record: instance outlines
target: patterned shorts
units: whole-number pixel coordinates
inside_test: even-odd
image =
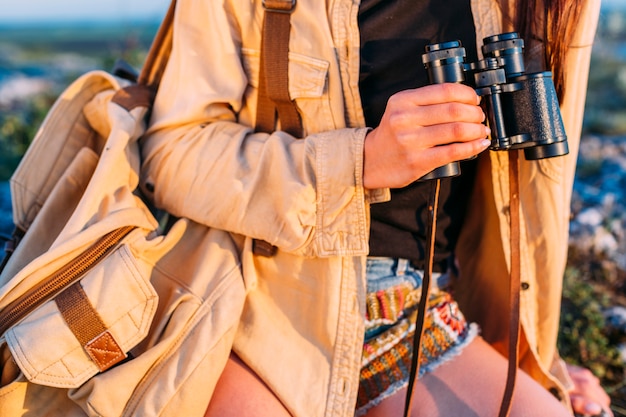
[[[366,328],[356,414],[358,416],[365,414],[368,410],[407,385],[410,371],[413,338],[418,304],[421,297],[421,287],[423,272],[412,267],[409,261],[402,259],[371,257],[367,259],[367,289]],[[431,371],[460,352],[478,334],[478,327],[474,324],[468,324],[447,289],[448,285],[448,275],[433,273],[431,281],[431,289],[421,345],[420,376]]]

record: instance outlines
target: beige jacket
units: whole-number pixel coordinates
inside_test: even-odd
[[[368,204],[389,199],[389,190],[366,191],[362,185],[363,144],[366,131],[358,89],[359,63],[358,2],[340,0],[329,2],[300,0],[292,17],[289,63],[290,92],[302,113],[306,138],[299,141],[280,131],[270,134],[253,132],[258,82],[259,56],[263,8],[260,1],[227,0],[222,2],[181,0],[178,5],[172,55],[158,94],[149,131],[143,142],[143,187],[158,205],[174,214],[233,233],[240,248],[247,298],[233,350],[258,373],[294,416],[351,416],[354,412],[362,347],[365,287],[364,260],[368,250]],[[562,106],[571,152],[567,157],[522,163],[521,196],[523,215],[522,280],[529,285],[522,295],[522,318],[525,340],[523,367],[548,388],[564,389],[551,372],[554,363],[561,285],[566,258],[569,204],[582,119],[590,52],[599,10],[599,0],[588,1],[568,59],[567,95]],[[485,152],[481,155],[477,189],[459,245],[461,302],[469,317],[480,322],[485,337],[498,346],[506,333],[508,229],[508,170],[506,153]],[[483,37],[508,30],[493,0],[472,0],[479,45]],[[253,256],[251,249],[252,237],[267,241],[280,248],[273,258]],[[533,60],[527,70],[539,67]],[[533,56],[541,56],[540,48],[533,51]]]

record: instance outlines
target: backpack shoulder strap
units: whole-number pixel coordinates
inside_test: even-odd
[[[173,24],[176,5],[176,0],[172,0],[168,10],[154,38],[139,75],[136,84],[130,85],[118,91],[112,100],[129,111],[136,107],[140,106],[150,108],[152,104],[170,55],[172,47],[173,33]]]
[[[288,68],[288,58],[291,14],[295,8],[296,0],[263,0],[263,6],[265,10],[263,25],[259,81],[259,93],[258,98],[255,130],[268,133],[275,130],[277,115],[281,125],[281,130],[285,131],[300,139],[303,135],[302,122],[295,101],[291,100],[289,93]]]
[[[176,0],[172,0],[168,10],[156,34],[141,71],[138,78],[138,84],[147,86],[155,90],[159,84],[171,52],[173,35],[173,26],[174,14],[176,6]]]

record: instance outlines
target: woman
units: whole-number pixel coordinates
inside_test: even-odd
[[[561,281],[566,257],[569,198],[580,131],[590,48],[600,3],[595,0],[546,3],[546,10],[533,2],[457,1],[440,6],[437,2],[342,1],[328,2],[299,0],[292,14],[289,47],[289,94],[297,105],[305,133],[301,140],[279,130],[270,133],[254,132],[259,82],[260,47],[264,7],[260,1],[179,1],[172,54],[158,94],[149,131],[143,143],[144,163],[142,184],[157,205],[176,215],[231,232],[239,245],[248,298],[228,363],[211,397],[206,415],[296,415],[400,415],[408,376],[401,365],[410,354],[403,349],[412,331],[408,326],[423,276],[425,237],[425,183],[415,182],[431,171],[450,162],[478,158],[463,164],[461,177],[443,180],[433,293],[426,321],[429,333],[448,342],[426,350],[427,363],[416,385],[411,415],[496,415],[506,374],[506,360],[499,356],[507,336],[508,152],[484,152],[490,143],[478,97],[472,88],[459,84],[429,85],[420,60],[424,45],[460,38],[468,50],[470,61],[478,58],[477,48],[484,37],[517,29],[526,40],[527,72],[543,70],[549,62],[562,98],[562,111],[569,139],[570,155],[546,160],[520,162],[523,276],[521,368],[512,408],[513,416],[534,415],[567,416],[572,405],[581,413],[589,403],[609,407],[604,393],[582,395],[571,405],[567,395],[569,379],[555,349]],[[253,244],[266,241],[278,249],[270,256],[255,255]]]

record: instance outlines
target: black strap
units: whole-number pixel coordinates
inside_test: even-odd
[[[0,273],[2,272],[8,263],[9,259],[16,249],[26,232],[17,226],[15,226],[14,230],[10,238],[2,238],[5,242],[4,247],[4,255],[2,260],[0,263]]]
[[[436,231],[436,222],[438,207],[440,187],[440,179],[430,180],[430,185],[428,209],[429,219],[427,226],[427,246],[426,261],[420,299],[417,313],[415,329],[412,345],[412,349],[411,366],[405,402],[404,413],[404,417],[408,417],[412,408],[413,395],[414,385],[418,378],[421,358],[421,341],[424,331],[425,318],[430,290],[434,256],[434,251]]]
[[[519,364],[520,309],[521,266],[520,229],[519,171],[519,151],[509,151],[509,165],[510,211],[510,238],[511,260],[510,287],[510,294],[509,298],[510,306],[510,317],[508,355],[508,362],[507,379],[500,410],[499,417],[504,417],[509,416],[516,382],[517,371]]]

